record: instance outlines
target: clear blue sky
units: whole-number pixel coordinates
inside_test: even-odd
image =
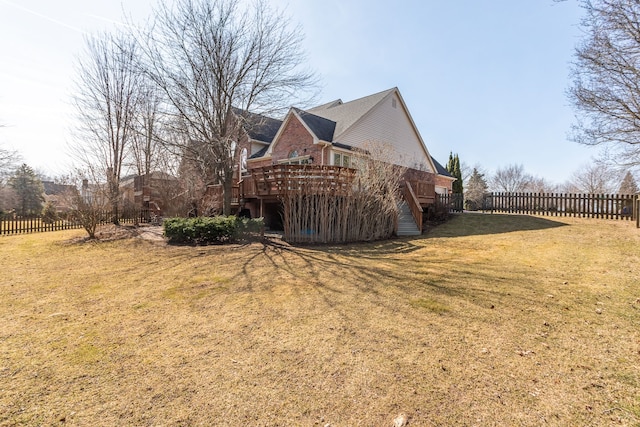
[[[286,9],[293,22],[302,25],[310,66],[319,72],[323,86],[319,102],[340,98],[346,101],[397,86],[402,94],[429,150],[441,163],[445,163],[450,151],[458,153],[462,161],[470,165],[479,164],[488,171],[511,164],[522,164],[527,172],[557,183],[564,182],[572,172],[598,154],[598,149],[581,146],[566,139],[574,118],[564,92],[569,84],[569,66],[575,45],[580,41],[579,24],[582,12],[575,1],[556,3],[551,0],[424,0],[420,1],[332,0],[315,1],[271,0],[272,5]],[[55,0],[0,0],[0,122],[8,126],[0,129],[0,142],[21,152],[26,163],[52,174],[63,173],[69,167],[67,144],[71,139],[74,112],[69,103],[74,74],[74,59],[83,47],[83,33],[112,27],[122,20],[122,9],[137,19],[143,19],[151,11],[152,0]]]

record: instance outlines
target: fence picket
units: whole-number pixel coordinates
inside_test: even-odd
[[[486,197],[491,205],[491,212],[530,214],[546,216],[565,216],[619,220],[634,220],[638,218],[638,206],[639,195],[599,194],[553,193],[489,193]]]
[[[58,219],[50,223],[44,222],[42,217],[23,217],[13,214],[0,215],[0,235],[6,235],[30,233],[77,229],[81,229],[82,225],[76,221],[64,219]],[[129,224],[146,223],[150,222],[150,217],[149,212],[145,210],[139,211],[127,212],[118,216],[121,224]],[[99,225],[104,225],[111,222],[113,215],[109,212],[103,212],[100,216]]]

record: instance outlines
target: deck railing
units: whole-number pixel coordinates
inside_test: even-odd
[[[408,180],[404,182],[410,183],[412,189],[415,195],[421,206],[430,205],[435,203],[436,192],[435,191],[435,184],[427,182],[415,180]]]
[[[251,170],[252,176],[243,178],[244,198],[260,196],[264,197],[280,195],[291,192],[303,192],[307,194],[330,193],[338,195],[347,192],[353,183],[356,173],[354,169],[332,166],[310,165],[275,165]]]
[[[312,165],[272,165],[249,170],[250,174],[242,176],[232,189],[232,204],[238,204],[243,199],[260,198],[273,199],[291,192],[302,192],[306,194],[322,194],[347,195],[354,184],[357,172],[355,169],[334,166]],[[409,183],[419,206],[425,206],[435,203],[435,184],[427,182],[412,180],[404,182]],[[210,202],[221,210],[223,198],[223,189],[221,184],[209,187]]]

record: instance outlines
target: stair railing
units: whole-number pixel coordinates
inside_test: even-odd
[[[405,181],[405,185],[403,187],[403,198],[407,202],[418,229],[422,234],[423,210],[413,189],[411,185],[408,181]]]

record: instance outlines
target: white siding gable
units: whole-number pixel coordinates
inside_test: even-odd
[[[409,115],[397,91],[393,91],[359,120],[340,134],[334,136],[334,141],[357,147],[365,147],[369,143],[376,143],[391,144],[395,152],[393,162],[407,167],[434,172],[429,154]]]

